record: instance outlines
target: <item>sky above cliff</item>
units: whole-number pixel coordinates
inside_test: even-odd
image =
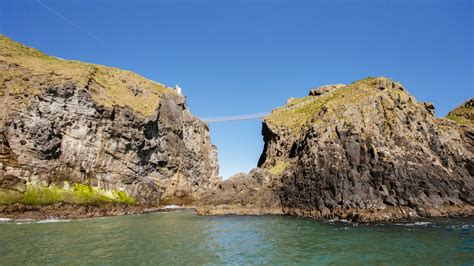
[[[179,84],[187,98],[191,112],[200,117],[208,117],[267,112],[285,103],[287,98],[305,96],[311,88],[326,84],[347,83],[370,76],[385,76],[401,82],[419,101],[431,101],[436,105],[436,116],[443,116],[474,94],[473,13],[473,1],[450,0],[442,1],[415,0],[385,1],[280,1],[260,0],[250,1],[212,0],[152,1],[2,0],[0,4],[0,32],[15,40],[57,57],[113,66],[134,71],[146,77],[171,86]],[[260,120],[210,124],[212,141],[218,148],[221,173],[225,178],[237,172],[245,172],[255,167],[263,147]]]

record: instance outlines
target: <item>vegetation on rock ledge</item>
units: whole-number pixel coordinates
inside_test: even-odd
[[[136,200],[128,195],[125,191],[121,191],[115,190],[107,191],[83,184],[75,184],[71,189],[63,188],[53,185],[46,187],[31,184],[27,184],[25,193],[11,190],[0,190],[0,204],[10,204],[19,203],[27,205],[48,205],[60,202],[66,202],[84,205],[100,205],[106,203],[117,203],[136,204]]]
[[[469,126],[474,127],[474,98],[471,98],[471,99],[463,103],[463,104],[452,111],[448,113],[447,118],[454,121],[458,124],[461,125],[465,125]]]
[[[39,95],[43,90],[67,85],[77,88],[85,88],[91,91],[93,100],[104,107],[121,106],[126,106],[146,116],[154,114],[159,104],[161,96],[166,93],[174,93],[174,90],[167,89],[165,85],[144,78],[132,72],[115,68],[69,60],[63,60],[43,53],[35,49],[13,41],[0,33],[0,66],[3,70],[0,74],[0,95],[7,93],[14,95]]]
[[[309,96],[289,100],[285,106],[275,109],[272,113],[265,118],[265,122],[290,129],[296,133],[300,131],[302,127],[308,123],[315,115],[321,111],[328,112],[335,112],[340,114],[341,118],[345,109],[344,105],[352,105],[367,99],[371,96],[381,93],[391,93],[399,95],[402,91],[397,88],[385,88],[381,91],[376,84],[387,83],[391,80],[383,77],[376,78],[372,77],[367,78],[360,80],[343,87],[337,88],[333,90],[317,96]]]

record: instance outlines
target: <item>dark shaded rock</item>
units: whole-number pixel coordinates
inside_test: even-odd
[[[0,178],[0,188],[9,189],[14,190],[20,192],[25,192],[26,188],[26,181],[17,177],[13,175],[4,175],[4,176]]]
[[[215,215],[238,214],[254,215],[267,214],[282,214],[282,210],[279,199],[275,193],[273,180],[269,180],[270,173],[264,169],[256,168],[249,173],[239,173],[220,183],[217,189],[210,191],[206,196],[202,198],[197,206],[197,212],[202,215]]]

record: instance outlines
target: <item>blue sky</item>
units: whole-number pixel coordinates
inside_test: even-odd
[[[171,86],[179,83],[186,95],[191,112],[201,117],[221,116],[269,111],[285,103],[287,98],[306,96],[310,88],[326,84],[347,83],[369,76],[387,76],[401,82],[421,101],[431,101],[435,104],[437,116],[442,116],[468,98],[474,96],[473,43],[473,1],[449,0],[443,1],[429,0],[371,1],[273,1],[267,0],[239,1],[223,0],[129,1],[45,0],[40,1],[71,21],[75,26],[60,18],[33,0],[0,0],[0,32],[16,40],[61,58],[74,59],[132,70],[146,77]],[[260,120],[210,124],[212,140],[218,147],[221,174],[226,177],[255,167],[263,147]]]

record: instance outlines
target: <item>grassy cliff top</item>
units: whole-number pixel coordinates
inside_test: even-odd
[[[394,82],[388,78],[380,77],[376,78],[371,77],[354,82],[346,86],[339,86],[318,96],[307,96],[302,98],[290,99],[286,105],[272,111],[264,120],[268,124],[287,128],[295,132],[299,132],[303,126],[307,124],[311,119],[325,107],[325,109],[340,113],[344,111],[346,105],[360,102],[372,95],[380,93],[399,94],[406,93],[399,83]],[[381,87],[385,88],[382,91]]]
[[[454,121],[458,124],[463,125],[474,127],[474,98],[471,98],[458,107],[452,111],[448,113],[447,118]]]
[[[103,106],[107,107],[118,106],[130,108],[145,115],[153,115],[158,106],[160,97],[166,93],[176,93],[172,90],[167,89],[165,85],[153,82],[132,72],[115,68],[69,60],[64,60],[44,54],[36,49],[26,46],[12,40],[5,36],[0,34],[0,96],[5,94],[5,90],[10,94],[28,94],[39,95],[45,89],[63,86],[66,82],[74,84],[76,88],[88,88],[94,101]]]

